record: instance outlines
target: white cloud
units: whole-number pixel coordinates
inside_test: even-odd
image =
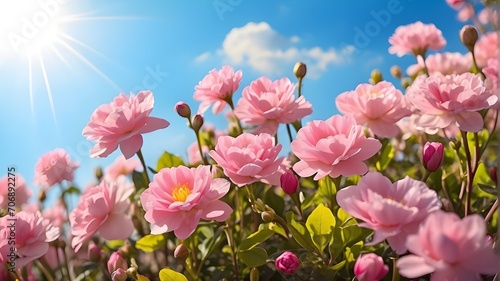
[[[207,52],[205,52],[196,57],[195,60],[196,63],[201,63],[205,61],[210,58],[211,54],[208,50]]]
[[[247,65],[264,75],[281,75],[290,73],[293,66],[297,61],[301,61],[307,64],[308,70],[308,76],[312,78],[317,78],[328,69],[331,65],[343,63],[352,53],[354,49],[351,45],[339,50],[332,48],[324,49],[320,47],[316,46],[308,48],[300,48],[296,45],[302,40],[297,36],[286,37],[275,30],[266,22],[256,23],[251,22],[240,28],[234,28],[227,34],[222,47],[217,53],[224,57],[228,63],[234,66],[243,65]]]

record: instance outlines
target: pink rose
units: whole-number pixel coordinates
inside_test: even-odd
[[[23,177],[19,174],[15,174],[14,178],[13,176],[7,175],[1,178],[0,179],[0,209],[8,209],[10,200],[9,199],[10,196],[14,195],[15,201],[10,204],[16,203],[10,208],[21,208],[21,205],[27,203],[32,194],[32,192],[27,185]]]
[[[122,93],[115,98],[113,102],[99,106],[92,114],[91,120],[83,130],[82,134],[89,140],[98,142],[90,151],[90,157],[106,157],[113,152],[120,146],[121,151],[127,160],[142,148],[143,141],[142,134],[165,128],[169,126],[169,122],[163,119],[149,116],[153,109],[154,99],[152,92],[148,91],[141,91],[135,96],[131,93],[129,97]]]
[[[111,165],[106,168],[104,176],[106,180],[111,181],[117,179],[121,175],[127,175],[131,174],[134,170],[142,172],[143,168],[141,163],[139,159],[135,158],[126,159],[123,155],[120,155]]]
[[[299,130],[294,141],[291,144],[292,152],[301,160],[292,167],[300,177],[307,177],[317,173],[313,180],[317,180],[328,175],[333,178],[341,176],[348,176],[364,174],[368,171],[368,167],[363,161],[368,159],[377,153],[380,149],[382,145],[379,141],[373,138],[367,138],[364,134],[364,129],[361,125],[357,125],[353,116],[345,116],[335,115],[325,121],[315,120],[311,122]]]
[[[300,261],[297,256],[293,253],[289,251],[286,251],[278,257],[275,261],[275,265],[278,270],[286,274],[293,274],[300,266]]]
[[[288,170],[283,174],[281,175],[280,180],[281,187],[285,193],[286,193],[290,195],[296,193],[300,190],[299,181],[298,177],[295,175],[293,171],[289,170]]]
[[[418,111],[419,117],[415,120],[417,127],[425,129],[428,134],[435,134],[441,128],[446,128],[455,123],[462,131],[477,132],[483,128],[483,119],[479,111],[490,107],[496,104],[498,97],[486,90],[480,75],[475,75],[471,73],[465,73],[460,75],[436,76],[429,77],[414,90],[406,96]]]
[[[468,216],[462,219],[454,213],[439,211],[431,214],[421,225],[417,234],[409,235],[406,241],[406,246],[412,254],[400,258],[397,262],[397,266],[401,275],[410,278],[416,278],[431,273],[431,280],[452,280],[461,281],[482,280],[478,274],[496,274],[500,266],[500,257],[494,253],[492,243],[486,238],[486,226],[483,218],[476,214]]]
[[[483,67],[487,66],[488,60],[493,59],[498,60],[498,32],[489,32],[480,37],[475,46],[474,51],[476,58],[477,63],[479,67]]]
[[[267,133],[272,135],[276,134],[279,124],[288,124],[312,114],[312,105],[302,96],[296,99],[294,95],[295,85],[287,78],[283,78],[279,80],[273,81],[266,77],[261,77],[253,82],[243,90],[242,96],[237,105],[234,113],[241,121],[251,125],[256,125],[257,127],[253,133],[256,134],[263,133]]]
[[[338,205],[348,213],[354,217],[363,221],[359,226],[374,230],[374,236],[370,246],[386,240],[394,251],[399,254],[405,253],[407,249],[405,245],[406,237],[410,234],[416,233],[419,225],[429,214],[441,208],[441,203],[435,191],[431,189],[423,182],[412,179],[408,177],[393,183],[387,178],[378,172],[370,172],[362,178],[357,186],[349,186],[338,191],[337,196]]]
[[[129,196],[134,192],[134,185],[126,182],[122,175],[117,180],[108,182],[104,180],[97,186],[90,187],[82,194],[79,204],[70,214],[71,234],[73,235],[72,246],[76,253],[81,248],[82,244],[97,232],[105,239],[109,240],[120,239],[126,239],[133,233],[134,226],[130,217],[126,212],[130,205]]]
[[[34,179],[35,183],[41,184],[44,188],[48,188],[65,180],[69,181],[73,181],[73,174],[75,170],[79,167],[79,164],[71,161],[68,154],[65,150],[59,148],[45,154],[41,157],[39,159],[35,166],[35,172]]]
[[[412,24],[397,27],[394,34],[388,39],[391,46],[388,53],[395,54],[400,57],[407,54],[420,55],[424,55],[428,49],[437,50],[441,49],[446,45],[446,41],[442,35],[442,32],[433,24],[425,24],[419,21]]]
[[[232,212],[231,207],[226,203],[220,200],[229,190],[230,184],[227,180],[221,178],[213,179],[210,170],[210,166],[199,166],[195,168],[189,168],[184,166],[180,166],[175,168],[165,168],[159,171],[154,177],[148,188],[142,194],[140,198],[143,207],[146,212],[145,219],[151,223],[151,234],[158,234],[173,231],[176,237],[182,240],[186,239],[195,231],[200,219],[209,220],[224,221],[229,217]]]
[[[199,112],[204,113],[213,103],[213,113],[216,114],[220,113],[224,108],[228,102],[231,102],[232,96],[239,86],[242,76],[242,71],[240,70],[235,73],[233,68],[229,66],[224,66],[218,71],[215,69],[211,70],[195,88],[194,99],[201,102],[199,109]]]
[[[258,135],[254,135],[249,133],[244,133],[235,138],[230,136],[223,136],[219,137],[215,150],[210,151],[209,155],[223,168],[225,175],[229,177],[234,184],[241,186],[255,182],[261,181],[269,184],[278,186],[280,183],[280,177],[283,172],[282,167],[284,161],[284,157],[278,158],[282,147],[281,144],[275,145],[275,140],[271,135],[264,133]]]
[[[425,60],[425,64],[430,75],[440,74],[445,75],[458,74],[462,74],[468,72],[472,67],[472,57],[470,52],[465,55],[457,52],[452,53],[450,52],[443,52],[429,55]],[[417,60],[419,63],[409,66],[407,70],[407,74],[411,76],[416,74],[424,69],[424,63],[423,58],[419,56]]]
[[[491,92],[498,96],[499,94],[500,96],[500,90],[498,80],[498,59],[492,58],[488,60],[487,66],[482,69],[482,70],[486,77],[485,85],[489,90]]]
[[[426,169],[430,172],[433,172],[440,168],[443,162],[444,156],[444,147],[442,143],[438,142],[426,142],[426,143],[423,148],[422,155],[423,164]]]
[[[406,103],[401,91],[397,90],[390,82],[382,81],[375,85],[367,84],[361,84],[357,86],[355,90],[342,93],[336,98],[336,105],[340,112],[346,115],[352,115],[358,125],[365,125],[376,135],[380,137],[394,137],[401,131],[396,123],[402,118],[411,115],[410,110],[406,107]]]
[[[15,262],[16,268],[21,268],[25,266],[30,262],[42,257],[49,250],[49,243],[57,239],[60,235],[59,228],[52,226],[49,220],[43,218],[40,212],[32,213],[22,211],[15,214],[15,233],[14,238],[17,257]],[[13,218],[9,215],[0,218],[0,264],[9,261],[10,248],[13,246],[8,243],[10,237],[12,237],[12,228],[9,227],[13,221],[8,220]]]
[[[373,253],[369,253],[367,254],[359,256],[354,266],[354,273],[358,281],[378,281],[382,279],[389,271],[389,266],[385,265],[383,259],[379,256]]]
[[[67,213],[65,207],[59,202],[58,202],[49,208],[44,209],[42,213],[43,217],[51,221],[53,226],[58,227],[62,227],[65,222],[67,222],[68,218],[67,217]]]

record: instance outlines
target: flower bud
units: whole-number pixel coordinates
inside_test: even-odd
[[[373,69],[371,73],[371,78],[369,80],[370,83],[374,85],[382,81],[383,81],[382,73],[377,69]]]
[[[266,211],[261,213],[261,217],[264,222],[270,222],[274,221],[274,214],[272,212]]]
[[[101,254],[101,250],[95,243],[91,242],[90,241],[88,248],[88,257],[90,261],[94,262],[98,262],[100,261],[102,256]]]
[[[286,193],[290,195],[295,193],[299,191],[299,181],[297,176],[291,170],[287,170],[280,178],[280,183],[281,187],[284,191]]]
[[[402,77],[402,73],[401,68],[397,65],[393,65],[390,70],[392,76],[398,79],[400,79]]]
[[[424,145],[423,152],[423,157],[422,155],[423,163],[424,167],[430,172],[433,172],[440,168],[443,162],[444,156],[444,148],[442,143],[436,142],[428,142]]]
[[[112,279],[112,281],[126,281],[127,277],[127,274],[125,270],[121,268],[116,269],[111,275]]]
[[[190,118],[191,116],[191,110],[189,106],[189,105],[184,102],[180,101],[175,106],[175,111],[182,117],[186,118]]]
[[[401,84],[404,89],[408,88],[411,84],[412,82],[410,78],[406,77],[401,79]]]
[[[491,168],[490,167],[489,172],[490,176],[492,180],[496,183],[497,183],[497,167],[495,166]]]
[[[467,48],[470,52],[473,52],[474,48],[475,45],[478,39],[478,33],[476,29],[472,26],[470,25],[466,25],[461,29],[460,34],[460,39],[461,41]]]
[[[358,281],[376,281],[380,280],[387,274],[389,270],[388,266],[384,264],[383,259],[379,256],[373,253],[363,255],[359,256],[355,264],[354,269],[354,273]]]
[[[103,171],[101,167],[96,167],[94,171],[97,181],[100,182],[103,176]]]
[[[38,199],[40,202],[44,202],[46,198],[46,193],[44,189],[39,189],[38,195]]]
[[[107,263],[108,272],[111,274],[117,270],[119,268],[124,270],[125,271],[128,267],[128,265],[126,261],[124,260],[119,252],[116,252],[112,253]]]
[[[188,248],[183,244],[179,244],[174,251],[174,258],[181,261],[184,261],[189,257],[190,253]]]
[[[250,272],[250,281],[259,281],[260,277],[260,274],[257,268],[252,268]]]
[[[301,78],[305,77],[306,73],[307,73],[307,69],[306,64],[305,64],[301,62],[297,62],[294,67],[294,69],[293,71],[295,76],[300,79]]]
[[[276,259],[275,264],[276,268],[280,271],[286,274],[293,274],[299,268],[300,264],[300,262],[297,256],[293,253],[289,251],[286,251]]]
[[[192,119],[192,126],[195,131],[198,132],[202,126],[204,122],[204,119],[202,115],[200,114],[196,114]]]

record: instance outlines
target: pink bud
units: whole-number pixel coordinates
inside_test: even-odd
[[[101,258],[101,250],[95,243],[91,242],[88,247],[88,256],[89,260],[95,262],[99,262]]]
[[[119,252],[115,252],[113,253],[112,253],[107,263],[108,271],[111,274],[120,268],[124,270],[128,269],[128,265],[126,261],[124,260]]]
[[[199,131],[202,126],[204,122],[204,119],[202,115],[200,114],[195,114],[192,120],[192,126],[195,131]]]
[[[423,152],[423,164],[426,169],[430,172],[434,172],[435,171],[442,165],[444,157],[444,148],[442,143],[436,142],[428,142],[424,145]]]
[[[184,102],[180,101],[175,105],[175,109],[178,114],[182,117],[186,118],[190,118],[191,114],[191,110],[189,106],[189,105]]]
[[[369,254],[359,256],[355,264],[354,269],[354,273],[359,281],[376,281],[380,280],[387,274],[389,270],[388,266],[384,264],[383,259],[379,256],[373,253],[367,253]]]
[[[275,264],[276,268],[280,271],[286,274],[293,274],[299,268],[300,264],[300,262],[297,256],[293,253],[289,251],[286,251],[276,259]]]
[[[121,268],[116,269],[111,275],[112,279],[112,281],[126,281],[127,279],[127,274],[125,270]]]
[[[496,183],[497,183],[497,167],[495,166],[491,168],[490,167],[489,172],[490,176],[492,180]]]
[[[284,191],[285,193],[289,194],[293,194],[299,191],[299,182],[298,178],[291,170],[287,170],[280,178],[281,187]]]

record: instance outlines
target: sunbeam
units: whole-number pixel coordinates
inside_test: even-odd
[[[44,79],[48,97],[52,112],[53,117],[57,127],[57,121],[55,109],[53,101],[52,93],[47,75],[43,59],[42,55],[39,52],[38,56],[40,61],[40,64],[42,71]]]

